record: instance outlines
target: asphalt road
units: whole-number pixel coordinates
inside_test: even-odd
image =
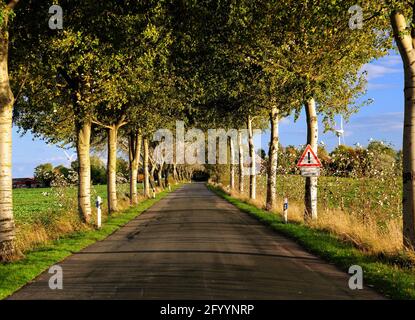
[[[186,186],[172,193],[134,220],[107,238],[69,257],[59,264],[63,269],[63,290],[50,290],[48,284],[51,274],[46,272],[14,294],[9,299],[383,299],[370,289],[351,291],[348,286],[349,276],[331,265],[308,253],[292,241],[278,234],[209,191],[203,184],[195,183]]]

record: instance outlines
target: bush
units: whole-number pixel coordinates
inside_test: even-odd
[[[39,165],[35,169],[34,174],[34,178],[45,187],[50,187],[51,183],[53,179],[53,167],[51,163],[47,163]]]

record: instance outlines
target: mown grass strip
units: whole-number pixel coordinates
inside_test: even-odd
[[[25,253],[25,258],[17,262],[5,264],[0,264],[0,299],[3,299],[11,294],[39,275],[53,265],[61,261],[72,254],[79,251],[96,242],[104,239],[133,219],[141,214],[167,195],[169,191],[163,191],[158,194],[155,199],[148,199],[140,203],[136,206],[130,208],[123,212],[109,218],[101,229],[74,233],[63,237],[46,245],[40,247],[32,251]],[[180,186],[173,186],[172,191],[178,188]]]
[[[258,208],[245,202],[230,196],[220,188],[209,185],[208,188],[241,210],[251,215],[270,227],[294,240],[307,250],[327,261],[333,263],[341,269],[347,272],[350,266],[354,265],[358,265],[362,267],[364,271],[364,284],[370,286],[387,297],[394,299],[415,299],[415,273],[413,269],[400,266],[383,260],[376,256],[366,254],[353,246],[352,244],[342,241],[333,234],[323,230],[313,229],[301,224],[293,223],[285,224],[280,216]]]

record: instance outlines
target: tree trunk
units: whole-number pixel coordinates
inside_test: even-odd
[[[130,204],[133,205],[138,204],[137,180],[138,174],[138,169],[140,161],[141,147],[141,143],[142,139],[140,134],[136,133],[131,133],[129,137],[129,154],[130,172],[129,176],[130,188]]]
[[[118,211],[117,196],[116,178],[116,174],[117,164],[116,165],[117,157],[117,141],[118,127],[113,125],[113,129],[108,129],[108,148],[107,171],[107,185],[108,207],[108,213],[110,213]]]
[[[153,197],[155,196],[156,188],[154,176],[155,175],[156,165],[154,164],[153,163],[151,168],[149,177],[150,185],[151,188],[153,193]]]
[[[90,154],[91,123],[90,121],[86,121],[77,125],[77,145],[78,167],[78,207],[79,213],[84,222],[90,223],[91,211],[91,177]]]
[[[167,189],[170,185],[169,178],[170,171],[169,173],[170,167],[170,165],[167,165],[165,170],[164,172],[165,176],[164,179],[165,187],[167,187]]]
[[[230,152],[230,186],[231,190],[234,190],[235,186],[235,165],[234,167],[235,158],[234,151],[235,153],[233,139],[231,138],[229,138]]]
[[[314,98],[310,98],[306,103],[307,130],[307,144],[309,144],[317,156],[318,142],[318,120],[316,111],[316,107]],[[306,177],[305,188],[305,220],[309,220],[310,218],[314,220],[318,218],[317,211],[317,195],[318,187],[317,189],[318,177]]]
[[[149,176],[149,148],[148,139],[146,138],[143,139],[144,155],[143,163],[144,171],[144,194],[146,197],[150,197],[150,188],[149,183],[150,185]]]
[[[250,171],[250,186],[249,193],[250,199],[256,200],[256,174],[255,149],[253,137],[252,118],[249,116],[247,121],[248,133],[249,155],[251,160]]]
[[[266,210],[271,210],[276,207],[276,182],[277,178],[278,156],[279,135],[278,128],[279,116],[277,107],[273,106],[270,114],[271,130],[271,134],[269,150],[269,159],[267,181],[267,189]]]
[[[177,166],[174,162],[173,167],[173,178],[176,184],[178,181],[178,175],[177,170]]]
[[[15,235],[15,226],[13,214],[12,197],[12,114],[14,101],[14,97],[9,84],[8,65],[8,38],[7,25],[3,23],[5,30],[1,30],[0,39],[0,129],[0,261],[6,261],[12,259],[16,252],[14,243]]]
[[[184,181],[183,172],[181,167],[178,168],[178,173],[179,181],[182,182]]]
[[[401,13],[394,12],[391,17],[391,21],[395,39],[397,44],[404,64],[405,86],[404,90],[405,98],[405,102],[403,142],[403,200],[403,243],[406,248],[415,249],[415,187],[414,183],[415,169],[415,39],[409,33],[405,32],[407,24],[406,20]],[[415,11],[415,4],[411,10]]]
[[[242,139],[242,134],[240,130],[238,130],[238,144],[239,160],[238,158],[239,164],[239,193],[242,194],[243,194],[244,190],[244,172],[243,174],[244,167],[244,163]]]
[[[158,181],[158,185],[160,188],[164,188],[163,180],[162,176],[163,170],[163,166],[161,163],[159,170],[157,172]]]

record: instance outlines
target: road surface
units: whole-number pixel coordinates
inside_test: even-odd
[[[14,294],[9,299],[383,299],[380,295],[370,290],[351,291],[348,286],[349,276],[331,265],[308,253],[292,241],[278,234],[211,192],[203,184],[196,183],[185,186],[170,194],[147,211],[107,238],[69,257],[59,264],[63,270],[63,290],[50,290],[48,284],[51,274],[46,272]]]

